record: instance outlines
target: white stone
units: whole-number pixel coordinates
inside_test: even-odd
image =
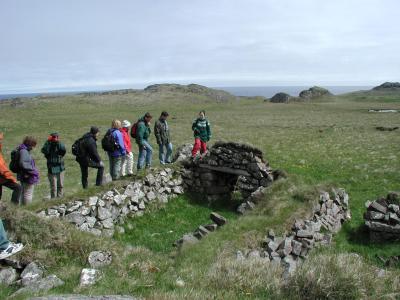
[[[80,285],[81,286],[89,286],[95,284],[100,278],[100,271],[95,269],[91,269],[85,268],[81,270]]]

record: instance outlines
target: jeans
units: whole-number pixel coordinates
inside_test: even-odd
[[[110,154],[109,153],[109,158],[110,174],[112,178],[113,181],[118,180],[120,176],[121,168],[122,157],[120,156],[114,157]]]
[[[26,205],[32,203],[34,190],[35,185],[24,182],[21,183],[22,187],[22,199],[21,203],[22,205]]]
[[[22,191],[22,189],[21,185],[17,183],[10,180],[0,184],[0,201],[2,197],[2,186],[4,186],[13,190],[11,201],[12,203],[18,205],[19,203]]]
[[[200,153],[203,154],[207,152],[207,146],[206,142],[203,141],[199,138],[195,138],[195,141],[194,146],[192,152],[192,157],[195,157],[197,154],[200,149]]]
[[[91,161],[90,160],[89,165],[84,163],[80,163],[81,173],[81,179],[83,188],[86,189],[88,186],[88,169],[89,167],[97,169],[96,186],[101,186],[103,181],[103,179],[104,167],[98,163],[96,163]]]
[[[137,169],[142,169],[144,165],[145,161],[146,163],[146,167],[150,167],[151,166],[152,156],[152,152],[153,150],[151,146],[147,141],[143,141],[143,145],[141,146],[139,146],[139,154],[138,158]]]
[[[132,152],[128,152],[122,159],[121,166],[121,176],[132,175],[133,173],[133,169],[134,159],[133,154]]]
[[[5,231],[2,220],[0,218],[0,251],[3,250],[7,249],[9,243],[6,232]]]
[[[167,143],[169,144],[159,144],[159,159],[161,164],[170,163],[171,163],[172,159],[172,154],[173,148],[172,143]],[[165,154],[164,150],[166,149],[166,154]]]
[[[50,183],[51,198],[61,197],[63,196],[64,178],[64,172],[62,172],[58,174],[48,174],[49,183]]]

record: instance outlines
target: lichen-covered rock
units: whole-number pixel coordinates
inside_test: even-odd
[[[92,269],[93,268],[95,269],[100,268],[109,265],[112,263],[112,256],[111,252],[107,251],[94,251],[90,253],[88,258],[88,262]]]

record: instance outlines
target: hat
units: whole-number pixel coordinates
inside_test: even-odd
[[[128,120],[124,120],[122,123],[122,127],[125,128],[127,128],[131,126],[131,124]]]
[[[94,135],[98,133],[99,132],[99,128],[94,126],[93,125],[90,129],[90,133]]]
[[[54,133],[50,133],[50,136],[54,137],[58,137],[60,135],[56,132],[52,132]]]

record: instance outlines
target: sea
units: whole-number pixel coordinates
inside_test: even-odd
[[[283,92],[293,96],[297,96],[301,91],[309,88],[311,86],[256,86],[234,87],[212,87],[214,88],[224,90],[236,96],[245,96],[249,97],[256,96],[261,96],[269,98],[279,92]],[[9,94],[0,94],[0,100],[6,99],[17,98],[29,98],[44,95],[48,96],[51,95],[59,96],[66,95],[72,95],[84,92],[101,92],[107,90],[103,90],[87,91],[71,91],[59,92],[55,93],[53,92],[31,93]],[[372,86],[321,86],[327,89],[332,93],[336,95],[352,92],[363,90],[368,90],[372,88]]]

